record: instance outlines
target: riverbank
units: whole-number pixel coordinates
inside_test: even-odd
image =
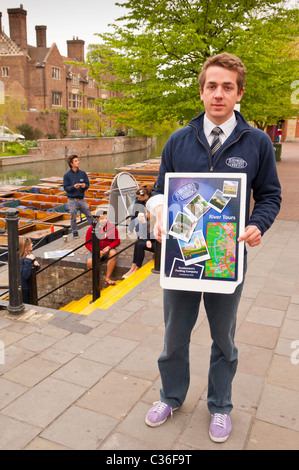
[[[156,138],[151,138],[145,137],[139,138],[123,136],[117,137],[96,137],[88,138],[48,139],[41,139],[37,141],[38,145],[34,148],[30,148],[27,155],[4,156],[0,158],[0,168],[12,165],[20,165],[28,163],[34,163],[47,160],[48,161],[66,159],[70,154],[75,154],[81,157],[111,155],[144,150],[151,148],[156,142]]]

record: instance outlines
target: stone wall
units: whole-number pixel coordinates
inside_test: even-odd
[[[145,149],[151,146],[155,139],[145,137],[141,138],[137,138],[124,136],[118,137],[87,138],[49,139],[44,139],[38,140],[38,147],[29,149],[29,154],[20,156],[2,157],[0,161],[0,166],[5,166],[9,165],[35,162],[45,160],[50,160],[65,159],[68,155],[75,154],[81,157],[85,156],[104,155],[109,155]]]
[[[42,159],[47,158],[47,160],[66,158],[68,155],[75,154],[79,156],[107,155],[144,149],[151,146],[152,140],[146,137],[138,139],[132,137],[123,136],[119,137],[87,138],[47,139],[42,139],[38,141],[38,146],[37,150],[33,150],[35,157],[39,156]],[[28,149],[30,153],[32,149]]]
[[[37,305],[55,309],[59,309],[72,301],[76,301],[87,295],[92,295],[92,280],[89,273],[83,275],[74,281],[59,289],[43,299],[42,298]],[[37,281],[38,297],[40,297],[54,289],[65,282],[70,280],[84,271],[83,269],[69,267],[55,266],[56,265],[50,267],[39,275],[37,275]],[[103,275],[101,275],[101,281],[103,286],[104,280]]]

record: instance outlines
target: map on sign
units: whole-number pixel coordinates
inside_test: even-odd
[[[162,241],[160,280],[162,287],[172,289],[209,292],[232,293],[243,278],[244,244],[237,241],[240,234],[244,231],[245,221],[246,175],[242,173],[194,174],[168,173],[165,178],[165,194],[167,201],[168,211],[164,211],[164,225],[167,229],[167,234]]]
[[[208,249],[211,257],[205,264],[205,276],[215,278],[234,278],[236,271],[236,223],[224,223],[219,222],[215,223],[207,222],[207,232],[206,236]]]

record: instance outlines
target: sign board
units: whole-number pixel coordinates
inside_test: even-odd
[[[124,221],[127,216],[130,215],[135,201],[136,196],[136,192],[138,189],[138,184],[135,178],[130,173],[124,172],[120,172],[113,180],[111,186],[110,196],[109,201],[108,215],[108,220],[113,224],[118,224]]]
[[[167,228],[167,235],[162,238],[160,280],[162,288],[181,290],[224,293],[233,293],[243,279],[244,247],[244,242],[237,242],[238,237],[244,232],[245,224],[246,180],[246,174],[236,173],[166,173],[165,178],[165,193],[167,208],[164,212],[163,226]]]

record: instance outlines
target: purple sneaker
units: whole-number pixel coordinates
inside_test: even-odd
[[[173,415],[172,414],[173,409],[165,403],[160,401],[158,402],[153,402],[154,406],[149,410],[146,416],[145,421],[147,425],[152,427],[156,427],[164,423],[169,415],[169,414]]]
[[[209,435],[213,442],[223,442],[229,437],[232,427],[230,418],[228,414],[222,414],[216,413],[212,415],[212,417],[209,431]]]

